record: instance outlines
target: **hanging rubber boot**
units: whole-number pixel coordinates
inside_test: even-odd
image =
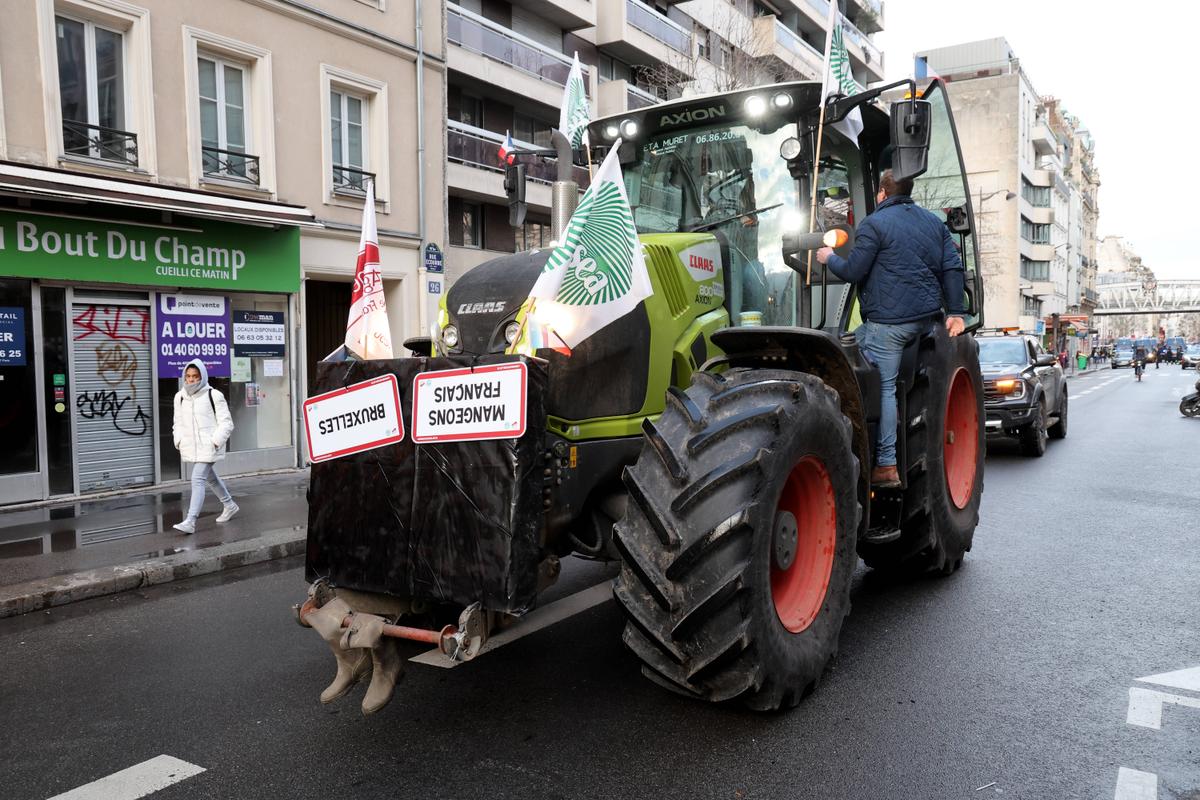
[[[320,695],[321,703],[329,703],[343,696],[358,682],[369,674],[373,663],[369,651],[365,649],[346,649],[343,644],[344,637],[341,623],[345,616],[351,613],[350,607],[342,600],[335,598],[319,609],[306,615],[305,620],[328,644],[337,662],[337,670],[334,680]]]
[[[385,636],[377,646],[370,650],[373,666],[372,678],[362,702],[362,711],[365,716],[374,713],[385,707],[391,700],[397,680],[401,677],[404,665],[399,651],[398,642],[394,639]]]
[[[365,614],[357,614],[342,643],[348,646],[369,648],[372,661],[372,678],[362,703],[363,715],[375,713],[387,705],[393,694],[395,685],[404,669],[397,642],[393,639],[382,635],[385,620],[381,617]]]

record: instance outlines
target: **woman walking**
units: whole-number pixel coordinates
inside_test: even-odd
[[[193,463],[191,478],[192,487],[189,507],[186,518],[172,527],[186,534],[192,534],[203,503],[206,483],[212,486],[213,492],[225,507],[215,521],[222,523],[232,518],[239,510],[228,489],[215,470],[215,462],[224,458],[225,446],[234,428],[226,400],[221,392],[209,386],[206,368],[200,360],[194,359],[185,366],[183,373],[184,385],[174,398],[173,438],[182,460]]]

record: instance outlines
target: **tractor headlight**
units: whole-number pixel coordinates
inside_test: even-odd
[[[621,122],[620,127],[620,132],[623,138],[628,139],[634,139],[638,134],[640,129],[638,123],[632,119],[626,119]]]
[[[449,324],[442,329],[441,336],[442,343],[445,349],[450,350],[454,349],[459,345],[460,339],[459,331],[455,325]]]
[[[798,138],[794,137],[789,137],[782,142],[780,146],[780,156],[787,161],[791,161],[795,159],[800,155],[802,147]]]
[[[762,116],[767,110],[767,102],[765,98],[760,95],[750,95],[744,102],[744,109],[747,115],[753,118]]]
[[[788,94],[784,92],[779,92],[772,96],[772,106],[778,110],[783,110],[789,108],[792,104],[792,97]]]
[[[521,327],[519,322],[513,320],[507,324],[504,330],[504,337],[507,344],[511,345],[517,338],[520,332]]]
[[[604,129],[604,136],[610,140],[614,140],[620,135],[620,129],[616,123],[608,123]]]

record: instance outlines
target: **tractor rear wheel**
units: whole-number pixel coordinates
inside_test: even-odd
[[[624,473],[631,500],[614,536],[623,564],[613,592],[628,618],[623,639],[642,662],[644,675],[669,689],[708,701],[738,700],[754,709],[769,710],[793,706],[812,690],[834,652],[849,603],[849,584],[857,562],[854,545],[861,512],[856,490],[860,466],[852,451],[851,422],[843,415],[837,394],[816,376],[781,370],[733,369],[721,375],[700,372],[687,392],[671,389],[664,414],[644,426],[645,442],[639,461]]]
[[[985,442],[983,392],[976,340],[967,334],[951,338],[940,325],[920,340],[915,375],[906,395],[907,418],[901,434],[906,436],[905,488],[902,495],[901,537],[890,543],[861,545],[859,552],[869,566],[880,569],[951,574],[960,567],[965,553],[970,550],[978,518],[983,485]]]

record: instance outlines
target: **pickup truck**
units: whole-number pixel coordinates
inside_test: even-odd
[[[1068,396],[1067,383],[1061,367],[1053,355],[1045,352],[1037,338],[1029,335],[977,335],[984,389],[987,438],[1013,437],[1018,441],[1022,452],[1027,456],[1040,457],[1045,453],[1049,438],[1062,439],[1067,435],[1068,413]]]

